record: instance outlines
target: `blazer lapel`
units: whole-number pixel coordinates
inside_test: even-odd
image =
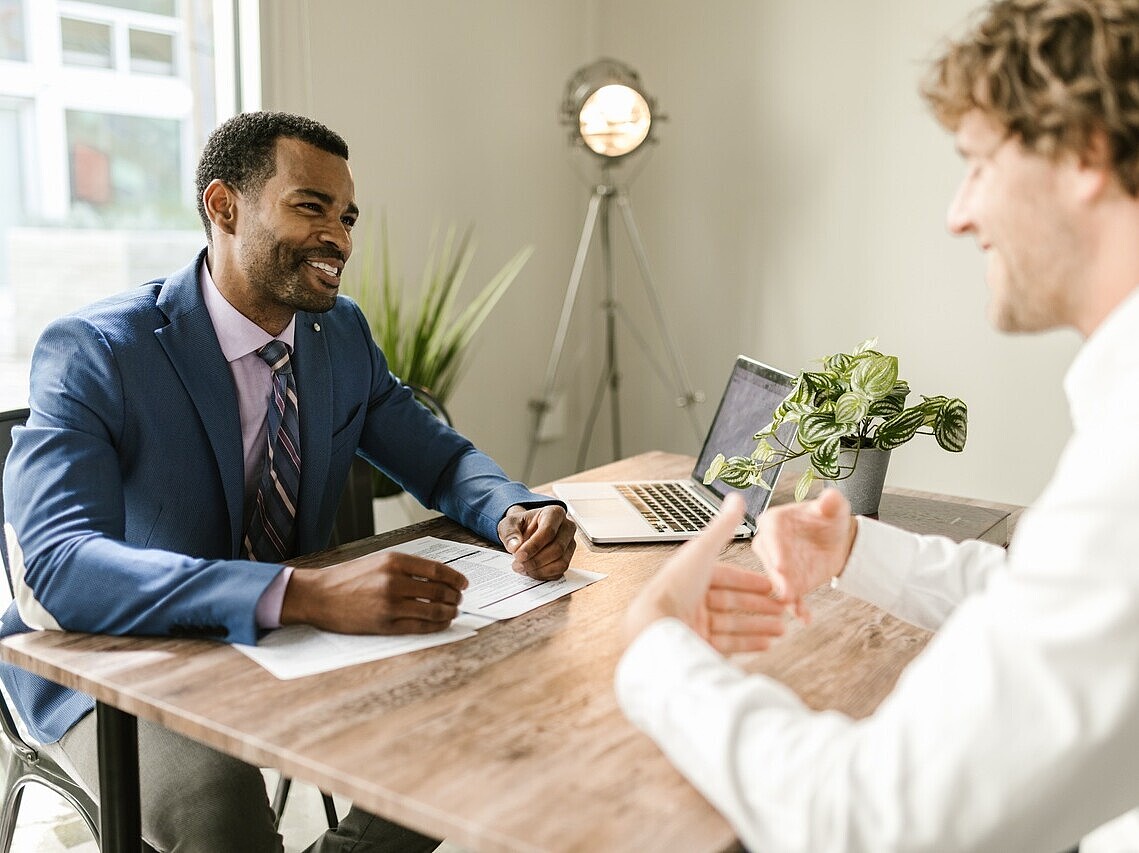
[[[242,534],[244,491],[244,465],[241,430],[236,393],[231,372],[222,352],[211,320],[202,298],[198,282],[199,265],[204,262],[204,249],[193,264],[165,280],[156,305],[168,318],[168,325],[155,330],[156,337],[170,360],[195,408],[212,447],[225,496],[230,520],[233,554],[238,554]]]
[[[297,312],[294,345],[294,369],[296,376],[300,426],[301,460],[301,477],[298,512],[297,551],[302,554],[327,547],[327,541],[318,541],[314,525],[305,521],[318,518],[327,481],[331,451],[332,425],[332,370],[326,335],[321,331],[319,315]]]

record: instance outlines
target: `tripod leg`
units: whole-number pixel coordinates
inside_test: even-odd
[[[608,205],[611,188],[606,185],[600,185],[595,188],[588,205],[584,223],[547,366],[541,399],[531,402],[534,414],[523,478],[523,482],[529,482],[532,474],[540,431],[551,403],[557,371],[563,352],[569,324],[580,285],[585,262],[600,208]]]
[[[578,454],[577,469],[584,468],[593,432],[607,386],[610,393],[611,434],[614,461],[622,457],[622,450],[619,396],[620,380],[618,365],[616,335],[616,313],[618,306],[616,298],[608,205],[603,205],[600,212],[601,246],[606,298],[604,305],[606,317],[606,334],[605,361],[583,432]]]
[[[602,209],[602,221],[601,244],[604,269],[606,292],[605,312],[606,316],[606,369],[610,394],[611,426],[611,437],[614,461],[622,458],[621,424],[619,399],[620,381],[616,335],[616,314],[617,306],[616,289],[611,242],[611,231],[608,204]]]
[[[703,431],[697,421],[693,403],[702,401],[703,393],[693,390],[682,361],[676,344],[665,321],[662,308],[652,278],[647,255],[640,237],[633,215],[631,203],[623,190],[617,190],[617,200],[651,306],[656,324],[660,333],[670,360],[677,392],[677,401],[680,406],[687,409],[698,443],[703,436]]]
[[[582,471],[585,467],[591,438],[600,410],[606,387],[610,380],[610,373],[607,366],[600,375],[586,423],[582,433],[582,437],[579,445],[576,469]]]

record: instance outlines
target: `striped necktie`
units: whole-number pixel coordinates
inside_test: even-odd
[[[299,422],[296,388],[288,345],[274,339],[259,350],[258,354],[273,370],[273,381],[268,410],[268,445],[266,463],[260,481],[244,542],[244,550],[250,559],[266,562],[280,562],[293,554],[295,535],[294,526],[300,477]]]

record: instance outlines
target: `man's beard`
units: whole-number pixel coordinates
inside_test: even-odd
[[[337,293],[324,289],[316,290],[304,283],[304,269],[310,269],[306,259],[318,260],[334,258],[344,261],[344,254],[334,249],[320,249],[294,250],[281,243],[274,243],[268,251],[262,252],[248,265],[246,271],[250,281],[254,283],[259,291],[293,310],[315,313],[326,313],[335,305]],[[259,241],[263,247],[267,244]]]

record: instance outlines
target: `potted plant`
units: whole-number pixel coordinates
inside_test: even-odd
[[[762,479],[762,473],[793,458],[806,457],[809,463],[795,487],[795,500],[803,500],[816,479],[824,479],[845,491],[856,513],[867,514],[876,512],[890,452],[919,434],[931,435],[943,449],[959,453],[965,446],[967,435],[967,406],[962,400],[943,396],[923,397],[919,403],[906,407],[910,389],[906,381],[899,379],[898,358],[876,351],[877,338],[865,341],[849,353],[837,353],[822,360],[822,369],[798,373],[791,391],[776,410],[771,423],[756,433],[757,447],[749,457],[716,455],[704,477],[705,484],[717,479],[738,489],[756,485],[771,488]]]
[[[385,217],[380,220],[378,242],[374,237],[360,240],[359,260],[347,266],[341,290],[356,300],[369,323],[373,335],[394,374],[411,387],[422,402],[449,422],[445,406],[465,364],[464,356],[476,332],[516,278],[534,249],[528,246],[518,251],[475,295],[461,311],[454,315],[456,299],[475,253],[472,225],[459,234],[454,226],[449,227],[441,244],[436,230],[430,241],[417,296],[409,298],[401,276],[394,270]],[[372,473],[374,497],[390,496],[402,491],[393,481],[376,471]]]

